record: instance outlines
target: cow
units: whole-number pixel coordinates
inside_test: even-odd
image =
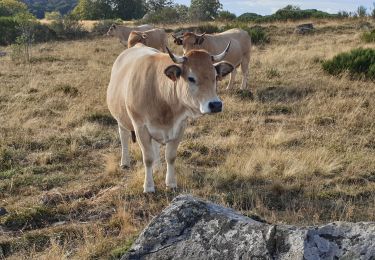
[[[133,30],[140,31],[145,31],[150,30],[154,28],[152,25],[147,25],[149,24],[142,25],[135,27],[129,27],[120,25],[112,24],[107,32],[107,36],[113,36],[117,37],[124,46],[128,46],[127,45],[129,35]]]
[[[177,149],[182,137],[188,118],[195,118],[207,114],[222,112],[222,102],[217,95],[216,90],[217,81],[233,71],[234,66],[227,62],[222,61],[230,48],[230,41],[224,51],[214,56],[203,50],[195,50],[189,51],[183,56],[174,55],[167,47],[167,54],[139,43],[132,48],[127,49],[121,53],[114,63],[107,92],[107,102],[109,110],[118,123],[119,133],[122,147],[121,168],[130,168],[130,161],[128,149],[128,141],[131,135],[133,142],[137,140],[142,151],[143,161],[145,167],[144,192],[155,192],[154,183],[152,175],[154,162],[160,152],[159,145],[166,144],[165,157],[167,164],[167,170],[165,182],[167,187],[173,189],[177,187],[174,165],[177,153]]]
[[[164,29],[151,29],[153,30],[143,31],[145,32],[137,31],[132,31],[129,36],[128,41],[128,48],[132,47],[138,43],[142,43],[147,46],[150,47],[161,50],[161,51],[166,52],[167,40],[167,34],[166,34]]]
[[[231,29],[218,34],[197,34],[190,32],[186,32],[181,36],[172,35],[174,38],[174,42],[178,45],[182,45],[185,53],[193,49],[204,49],[213,54],[219,53],[230,39],[231,42],[231,48],[225,59],[236,67],[241,66],[243,77],[241,87],[241,89],[247,89],[247,82],[249,74],[249,68],[251,44],[251,39],[247,32],[241,29]],[[236,69],[232,72],[227,89],[232,88],[236,75]]]

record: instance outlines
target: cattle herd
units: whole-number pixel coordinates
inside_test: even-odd
[[[130,160],[128,148],[128,143],[130,136],[134,143],[136,139],[141,147],[145,169],[144,192],[154,192],[153,169],[160,161],[160,144],[166,144],[165,157],[167,165],[166,186],[173,189],[177,187],[174,165],[177,153],[177,149],[186,126],[187,118],[196,118],[202,115],[221,112],[223,105],[216,92],[217,88],[217,83],[227,75],[231,74],[227,89],[233,86],[237,67],[241,66],[243,78],[241,88],[245,89],[247,85],[250,58],[251,40],[247,32],[240,29],[233,29],[214,35],[186,32],[178,36],[173,35],[174,43],[183,47],[183,56],[179,56],[171,52],[167,45],[167,35],[165,31],[149,25],[143,25],[136,27],[127,27],[113,24],[108,30],[107,35],[119,37],[121,43],[128,47],[118,57],[114,63],[107,92],[107,102],[110,112],[117,121],[122,148],[121,167],[126,168],[130,167]]]

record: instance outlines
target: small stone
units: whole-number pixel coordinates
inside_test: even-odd
[[[0,216],[2,216],[8,214],[7,210],[3,207],[0,207]]]

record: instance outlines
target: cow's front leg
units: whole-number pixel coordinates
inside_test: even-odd
[[[154,140],[152,140],[152,142],[154,153],[154,159],[153,166],[154,170],[156,170],[160,168],[161,166],[160,149],[160,144]]]
[[[146,193],[151,192],[155,192],[155,190],[153,178],[153,170],[152,170],[154,159],[154,151],[152,143],[152,139],[146,128],[144,126],[136,129],[136,134],[138,138],[138,142],[141,148],[143,157],[143,162],[145,166],[144,192]]]
[[[228,85],[226,89],[228,89],[226,90],[232,89],[233,85],[235,81],[235,78],[237,73],[237,69],[235,67],[230,75],[230,80]]]
[[[177,149],[179,144],[181,140],[182,135],[184,131],[184,126],[183,126],[179,136],[178,138],[174,140],[167,143],[166,145],[165,156],[167,164],[167,167],[166,180],[165,180],[167,188],[173,188],[171,189],[177,188],[177,181],[175,173],[175,161],[177,154]]]
[[[128,130],[123,128],[119,125],[119,133],[122,149],[122,153],[120,167],[124,169],[129,168],[130,166],[130,162],[129,151],[128,142],[130,135],[129,131]]]

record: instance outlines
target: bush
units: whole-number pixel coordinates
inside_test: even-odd
[[[370,31],[372,32],[364,32],[361,37],[362,40],[368,43],[373,42],[375,42],[375,30]]]
[[[222,28],[222,32],[223,31],[235,28],[240,28],[248,32],[248,33],[251,38],[252,43],[256,45],[261,44],[269,43],[270,42],[270,38],[264,27],[260,26],[257,26],[249,27],[244,23],[239,22],[235,22],[235,23],[228,24]]]
[[[106,33],[112,24],[117,23],[119,23],[115,20],[102,20],[98,22],[97,22],[93,25],[92,34],[95,35],[102,35]]]
[[[247,31],[251,38],[252,43],[256,45],[261,44],[265,44],[270,42],[270,38],[269,36],[263,27],[259,26],[256,26],[252,27],[245,29]]]
[[[10,17],[0,17],[0,45],[7,45],[15,41],[16,38],[19,34],[18,28],[19,24],[18,23],[14,18]]]
[[[144,18],[144,22],[149,23],[154,23],[158,24],[161,23],[165,24],[170,23],[174,23],[179,22],[179,15],[176,9],[175,9],[171,7],[165,7],[154,12],[148,13],[145,19]]]
[[[336,56],[331,60],[327,61],[322,64],[324,70],[330,74],[334,75],[338,75],[344,72],[348,72],[352,77],[357,78],[361,78],[366,79],[375,80],[375,50],[368,48],[369,49],[358,48],[346,53],[342,53]]]
[[[220,11],[218,14],[218,15],[217,19],[221,21],[231,21],[236,19],[236,15],[235,14],[228,11]]]
[[[260,18],[262,18],[262,16],[258,14],[254,13],[245,13],[241,15],[237,18],[238,21],[243,22],[255,21]]]
[[[221,31],[219,27],[215,25],[207,23],[206,24],[202,24],[198,26],[197,27],[197,31],[203,33],[205,32],[209,34],[216,33],[220,32]]]
[[[51,11],[53,12],[45,12],[45,19],[48,20],[58,20],[62,19],[62,17],[60,13],[61,12],[55,11]]]
[[[88,35],[88,31],[86,31],[78,21],[73,19],[69,17],[64,17],[66,18],[56,21],[52,22],[49,26],[49,28],[55,32],[58,39],[68,40],[75,39],[79,39],[84,37]]]

